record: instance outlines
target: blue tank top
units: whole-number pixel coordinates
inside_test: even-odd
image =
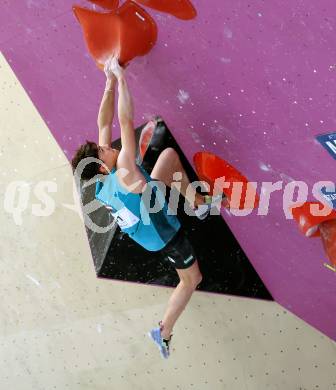
[[[122,186],[117,177],[115,169],[106,177],[104,183],[98,180],[96,184],[96,199],[108,206],[112,208],[112,214],[123,232],[127,233],[136,242],[149,251],[158,251],[165,247],[170,240],[176,235],[181,226],[177,216],[168,214],[168,206],[163,194],[142,166],[138,166],[146,180],[149,191],[153,194],[150,204],[154,205],[152,202],[156,199],[161,208],[158,212],[149,212],[148,207],[148,202],[143,202],[143,194],[137,194],[129,192]]]

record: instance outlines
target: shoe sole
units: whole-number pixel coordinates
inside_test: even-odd
[[[153,336],[151,332],[149,332],[147,333],[149,338],[153,341],[154,341],[155,344],[159,350],[160,354],[163,359],[168,359],[169,355],[167,356],[165,356],[162,352],[161,347],[159,346],[157,341],[154,336]]]

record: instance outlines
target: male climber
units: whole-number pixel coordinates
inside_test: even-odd
[[[190,299],[193,292],[201,282],[202,278],[198,263],[191,245],[183,231],[176,215],[169,215],[166,200],[161,198],[162,206],[159,211],[146,214],[143,198],[149,190],[158,197],[160,190],[156,185],[161,182],[170,187],[175,178],[174,173],[178,173],[181,185],[180,191],[195,211],[195,215],[202,219],[208,214],[213,200],[209,197],[196,193],[190,183],[185,171],[175,150],[171,148],[165,149],[159,156],[150,175],[140,165],[136,165],[136,142],[133,121],[133,106],[125,75],[125,71],[119,64],[117,56],[112,56],[105,63],[106,84],[99,110],[98,118],[99,140],[98,144],[88,141],[78,149],[72,161],[74,171],[79,163],[83,158],[92,157],[99,160],[86,165],[82,173],[82,179],[90,179],[100,173],[107,175],[104,183],[98,181],[96,188],[96,198],[112,210],[112,214],[121,228],[125,232],[135,241],[147,250],[156,251],[161,250],[163,255],[175,268],[179,276],[180,281],[170,298],[163,318],[159,323],[159,328],[155,328],[150,331],[149,335],[157,345],[163,358],[169,358],[169,347],[174,325]],[[114,97],[116,84],[118,84],[118,115],[121,131],[121,151],[111,148],[112,133],[111,132],[114,113]],[[149,223],[143,220],[144,214],[149,219]]]

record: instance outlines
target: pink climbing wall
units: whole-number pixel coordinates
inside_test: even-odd
[[[157,22],[159,30],[158,43],[148,56],[134,60],[128,70],[129,82],[134,95],[137,125],[154,114],[159,114],[164,118],[190,161],[194,153],[200,150],[209,150],[221,156],[234,165],[252,181],[289,182],[293,180],[303,180],[309,185],[309,200],[313,200],[311,193],[312,185],[318,180],[335,180],[335,162],[313,138],[317,134],[334,132],[336,125],[335,113],[336,93],[335,3],[331,0],[304,0],[242,1],[211,0],[211,6],[208,1],[193,0],[199,16],[194,20],[187,22],[147,9]],[[4,1],[0,15],[0,39],[1,49],[66,154],[71,157],[78,144],[88,139],[97,140],[96,115],[104,83],[103,75],[96,67],[86,51],[80,28],[71,11],[71,1],[28,0],[21,2]],[[286,220],[282,205],[282,191],[271,196],[270,211],[267,216],[258,216],[255,210],[249,217],[235,217],[224,211],[223,216],[257,271],[277,302],[332,338],[336,340],[336,274],[322,266],[326,259],[319,239],[307,239],[300,234],[293,221]],[[120,136],[116,125],[114,139]]]

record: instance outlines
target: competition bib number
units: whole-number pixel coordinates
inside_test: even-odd
[[[136,216],[129,210],[125,207],[114,213],[112,213],[112,215],[117,223],[121,229],[125,229],[130,228],[139,222],[139,218]]]

